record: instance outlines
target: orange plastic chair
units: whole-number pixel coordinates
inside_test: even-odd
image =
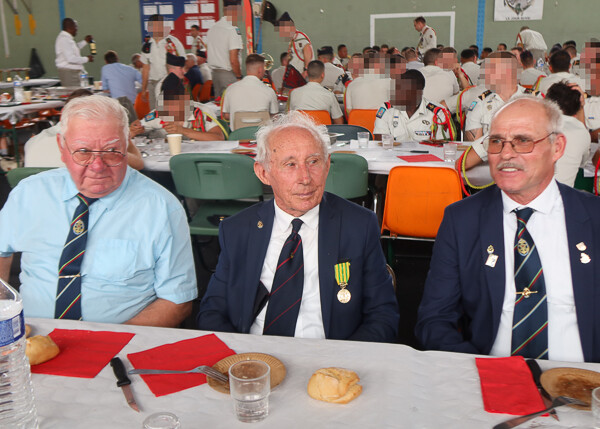
[[[145,116],[150,112],[150,107],[148,102],[144,102],[141,97],[141,93],[138,93],[136,97],[134,105],[134,109],[139,120],[140,119],[141,119]]]
[[[325,110],[299,110],[310,117],[319,125],[331,125],[332,121],[329,112]]]
[[[202,84],[198,83],[193,88],[191,93],[192,95],[192,100],[195,101],[199,101],[199,93],[200,93],[203,86]]]
[[[348,124],[361,126],[368,129],[372,134],[374,130],[374,123],[376,118],[377,110],[363,109],[354,109],[349,112],[348,118]]]
[[[206,102],[210,101],[211,98],[212,80],[208,80],[203,84],[198,97],[200,102]]]
[[[396,166],[389,172],[382,224],[382,232],[389,231],[389,237],[384,236],[381,238],[393,238],[422,239],[430,241],[435,238],[443,217],[444,209],[450,204],[462,199],[462,192],[459,177],[457,171],[451,168],[443,167]]]

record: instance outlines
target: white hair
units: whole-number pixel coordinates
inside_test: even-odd
[[[261,164],[265,169],[269,170],[270,152],[268,146],[272,134],[277,133],[292,128],[302,129],[307,131],[312,135],[314,139],[321,147],[325,159],[328,154],[328,148],[330,140],[326,125],[318,125],[307,115],[298,111],[291,111],[287,114],[276,115],[268,124],[261,127],[256,133],[257,145],[257,154],[255,161]]]
[[[549,140],[553,143],[557,134],[563,134],[563,114],[558,104],[551,100],[531,95],[522,95],[514,98],[499,109],[494,115],[492,119],[492,123],[496,120],[497,116],[504,110],[513,104],[534,103],[543,108],[548,124],[547,133],[552,133]]]
[[[127,140],[129,133],[129,126],[127,113],[124,107],[115,99],[101,95],[93,95],[89,96],[75,98],[70,100],[61,112],[60,128],[61,142],[64,146],[64,136],[67,132],[70,120],[75,117],[79,117],[87,119],[91,121],[97,120],[114,119],[118,125],[122,130],[123,143],[125,148],[127,147]]]
[[[192,61],[194,65],[197,65],[197,58],[195,54],[189,53],[187,54],[186,55],[186,59]]]

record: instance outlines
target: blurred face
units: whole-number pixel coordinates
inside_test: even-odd
[[[150,21],[148,29],[149,31],[153,37],[163,37],[165,33],[165,30],[163,22],[159,21]]]
[[[357,77],[361,75],[363,71],[364,61],[364,59],[360,57],[352,57],[349,63],[348,68],[351,73],[353,77]]]
[[[255,173],[262,182],[272,187],[276,203],[283,210],[292,216],[299,217],[320,203],[324,190],[330,163],[329,156],[324,154],[321,146],[308,131],[300,128],[288,128],[281,131],[275,132],[270,136],[267,149],[269,154],[267,167],[255,162]]]
[[[392,102],[395,108],[396,107],[404,111],[406,106],[413,106],[419,104],[422,97],[422,90],[418,90],[413,80],[407,79],[397,79],[395,87],[391,95]]]
[[[516,72],[517,64],[515,59],[503,58],[487,58],[485,64],[485,83],[491,88],[496,88],[503,83],[509,83],[516,78]]]
[[[504,46],[504,45],[499,44],[497,47],[497,51],[504,51],[506,50]]]
[[[61,145],[59,134],[58,142],[62,160],[65,164],[78,190],[84,195],[91,198],[99,198],[110,194],[120,186],[125,176],[127,168],[127,158],[125,157],[120,165],[113,167],[107,166],[99,155],[95,157],[90,165],[84,166],[75,163],[71,154],[75,151],[82,149],[97,151],[107,151],[114,150],[126,154],[126,146],[127,142],[122,134],[123,130],[114,118],[103,120],[91,120],[80,117],[73,117],[69,122],[69,126],[64,137],[64,145]]]
[[[347,58],[348,54],[348,50],[347,47],[342,47],[339,51],[338,49],[338,54],[340,58]]]
[[[295,32],[295,26],[290,22],[282,22],[278,27],[278,32],[281,38],[290,38],[294,36]]]
[[[521,204],[527,204],[538,196],[543,191],[553,178],[555,162],[562,156],[566,142],[564,135],[560,134],[555,136],[555,142],[550,144],[550,137],[546,138],[535,145],[531,153],[516,153],[509,143],[505,143],[502,151],[498,154],[488,154],[490,172],[497,185],[515,201]],[[495,117],[492,122],[489,133],[489,137],[511,140],[516,137],[535,140],[540,139],[548,135],[549,125],[543,108],[531,101],[512,104]]]
[[[439,58],[438,59],[439,66],[443,68],[448,70],[452,69],[454,65],[458,62],[456,53],[450,52],[443,52]]]
[[[193,28],[190,29],[190,34],[193,38],[197,37],[199,33],[197,29]]]
[[[180,96],[174,99],[167,99],[162,101],[162,106],[159,106],[161,109],[160,113],[164,120],[169,121],[184,121],[186,118],[186,114],[189,110],[190,103],[189,99],[185,96]]]
[[[586,45],[586,48],[582,51],[580,60],[585,72],[586,84],[591,91],[592,95],[600,95],[600,48],[594,48]]]

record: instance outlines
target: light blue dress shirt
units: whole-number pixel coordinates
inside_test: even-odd
[[[111,98],[118,98],[122,96],[127,96],[134,104],[137,93],[135,82],[142,83],[142,77],[139,71],[130,66],[118,63],[107,64],[103,66],[101,71],[102,89],[110,91]]]
[[[188,225],[182,205],[170,192],[138,172],[128,167],[124,181],[118,189],[95,202],[90,208],[87,245],[82,266],[82,314],[85,321],[120,323],[127,321],[155,300],[161,298],[179,304],[195,299],[198,293]],[[8,200],[0,213],[0,256],[6,257],[15,252],[22,252],[20,281],[25,317],[53,318],[57,285],[58,265],[73,214],[78,204],[76,196],[78,191],[66,168],[61,168],[40,173],[22,181],[10,194]]]

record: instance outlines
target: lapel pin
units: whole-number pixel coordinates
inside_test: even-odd
[[[489,254],[493,254],[494,252],[494,247],[491,245],[489,245],[487,249],[487,253]]]
[[[577,249],[582,252],[586,250],[587,248],[587,247],[584,242],[581,242],[576,245],[576,247]]]
[[[494,268],[498,259],[498,255],[493,254],[489,254],[485,264],[486,265],[493,268]]]
[[[261,229],[263,228],[263,223],[262,221],[258,221],[257,226],[260,230]]]
[[[591,258],[585,253],[581,253],[580,259],[581,263],[586,264],[590,262],[591,260]]]

